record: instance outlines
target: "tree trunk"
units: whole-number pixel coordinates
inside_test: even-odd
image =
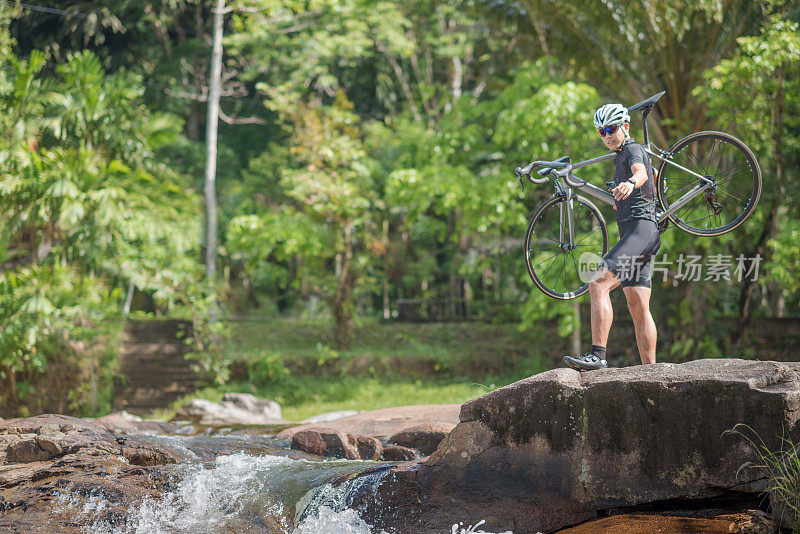
[[[214,297],[216,292],[217,264],[217,203],[215,186],[217,151],[217,137],[219,110],[219,100],[222,54],[223,20],[225,8],[225,0],[217,0],[217,6],[214,12],[214,30],[210,80],[210,85],[206,131],[206,165],[205,174],[206,228],[206,273]],[[214,306],[212,305],[211,320],[215,318]]]
[[[338,271],[337,290],[334,303],[335,326],[334,339],[338,349],[348,348],[351,339],[353,324],[353,309],[352,294],[354,282],[352,274],[352,224],[348,221],[344,227],[344,249]]]
[[[131,306],[132,304],[135,286],[133,281],[129,281],[126,299],[123,309],[123,316],[126,320],[130,313]]]
[[[383,316],[385,320],[389,320],[391,316],[389,296],[389,265],[387,249],[384,249],[383,260]],[[384,219],[383,224],[383,240],[388,248],[389,238],[388,234],[389,227],[389,223],[388,219]]]

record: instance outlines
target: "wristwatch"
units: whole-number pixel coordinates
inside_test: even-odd
[[[631,183],[634,188],[638,187],[637,186],[636,179],[633,177],[629,177],[631,178],[627,179],[627,182]]]

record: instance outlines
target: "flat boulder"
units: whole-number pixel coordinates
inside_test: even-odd
[[[331,421],[297,426],[285,429],[278,433],[276,437],[290,440],[295,433],[310,428],[325,428],[351,434],[377,437],[382,438],[393,435],[404,429],[425,424],[458,424],[461,406],[457,404],[444,404],[442,405],[418,405],[395,407],[363,412],[350,416]]]
[[[352,416],[361,413],[361,411],[353,410],[342,410],[340,411],[326,412],[305,419],[299,422],[301,424],[310,424],[325,423]]]
[[[516,534],[550,532],[596,518],[600,511],[674,500],[704,500],[744,491],[757,495],[767,487],[763,472],[752,465],[759,460],[750,439],[761,439],[770,450],[779,450],[782,436],[800,441],[800,363],[763,362],[737,359],[706,359],[680,364],[663,363],[582,373],[564,368],[547,371],[499,389],[463,404],[459,422],[427,460],[410,469],[390,471],[377,491],[358,506],[365,510],[364,520],[378,528],[397,529],[407,533],[446,531],[454,524],[471,517],[487,520],[481,527],[488,531],[512,531]],[[376,504],[394,498],[391,514],[382,514]]]
[[[162,434],[170,433],[174,433],[177,428],[176,423],[158,421],[144,420],[140,417],[123,410],[118,412],[114,412],[98,418],[88,420],[99,425],[112,433],[121,434],[133,433],[154,432]]]
[[[262,399],[250,394],[240,393],[227,393],[219,403],[203,399],[193,399],[178,410],[173,420],[187,420],[198,424],[211,425],[229,425],[233,424],[254,425],[273,425],[284,424],[288,423],[281,418],[281,408],[277,402],[267,399]]]

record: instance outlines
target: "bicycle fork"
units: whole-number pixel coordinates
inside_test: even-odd
[[[560,221],[559,235],[560,245],[563,250],[570,251],[575,248],[574,233],[574,220],[573,213],[572,188],[565,188],[564,194],[566,199],[559,204],[559,223]],[[565,236],[565,228],[568,235]],[[564,238],[568,237],[567,243]]]

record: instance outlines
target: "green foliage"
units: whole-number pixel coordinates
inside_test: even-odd
[[[699,84],[704,69],[728,56],[736,46],[736,39],[756,29],[760,21],[759,4],[748,0],[720,2],[714,0],[686,3],[676,3],[669,0],[646,2],[546,0],[523,0],[519,2],[478,2],[502,18],[503,11],[516,14],[516,8],[523,8],[527,27],[533,26],[533,31],[521,33],[521,38],[540,41],[543,51],[560,59],[565,76],[586,80],[613,101],[621,101],[629,106],[662,90],[668,91],[657,108],[665,121],[661,124],[653,124],[651,134],[660,142],[665,143],[678,136],[702,129],[706,116],[703,109],[687,89]]]
[[[796,219],[800,213],[800,185],[791,178],[800,159],[800,138],[797,134],[800,121],[800,25],[776,11],[765,21],[758,35],[738,38],[739,47],[733,57],[722,61],[704,73],[705,83],[695,88],[694,93],[721,125],[741,138],[757,155],[763,174],[762,207],[743,229],[750,242],[758,240],[768,221],[767,216],[771,208],[777,212],[775,228],[768,236],[770,250],[764,272],[768,281],[785,289],[791,300],[790,306],[797,306],[797,283],[800,273],[795,235]],[[727,236],[728,243],[733,239],[742,244],[744,240],[738,231],[736,236]],[[741,105],[741,94],[750,95],[746,106]]]
[[[260,384],[282,383],[289,377],[291,372],[285,363],[284,357],[278,352],[271,350],[263,350],[259,353],[251,356],[248,361],[247,369],[249,382]]]
[[[312,342],[301,371],[337,374],[358,364],[361,347],[344,350],[360,320],[401,299],[434,299],[464,306],[487,321],[515,320],[526,335],[545,329],[563,341],[579,324],[574,303],[555,302],[534,289],[524,270],[520,243],[529,215],[552,192],[547,185],[520,190],[512,168],[532,160],[572,155],[573,161],[605,152],[591,125],[592,110],[608,100],[632,104],[664,88],[668,91],[650,122],[655,142],[667,146],[687,132],[706,127],[732,132],[754,149],[765,175],[761,204],[746,225],[718,239],[697,239],[674,229],[662,235],[662,254],[737,254],[753,250],[762,240],[768,254],[752,300],[756,313],[796,312],[800,303],[798,231],[800,190],[793,174],[800,160],[800,52],[796,8],[791,2],[649,2],[486,1],[245,0],[226,15],[222,111],[229,117],[251,118],[251,124],[221,124],[218,169],[221,270],[230,286],[221,291],[222,306],[239,313],[254,305],[334,319],[334,329],[303,330]],[[126,297],[147,301],[149,310],[191,318],[196,328],[192,358],[210,381],[220,385],[229,378],[224,328],[207,322],[210,303],[201,265],[203,138],[207,89],[211,2],[193,0],[45,2],[72,13],[91,11],[91,17],[55,16],[0,4],[0,318],[9,325],[0,335],[4,394],[31,399],[36,375],[81,354],[106,371],[114,364],[85,349],[124,314]],[[745,289],[739,283],[677,282],[673,273],[655,289],[652,305],[658,322],[676,333],[662,354],[678,360],[729,349],[720,336],[707,337],[706,320],[737,313]],[[257,382],[286,385],[295,362],[284,353],[254,352],[251,374]],[[417,329],[394,341],[399,353],[429,350],[438,374],[462,368],[454,351],[419,340]],[[74,394],[75,406],[103,405],[103,387],[89,385]],[[578,175],[598,185],[611,176],[611,164],[580,169]],[[363,364],[372,376],[392,368],[386,357]],[[616,237],[611,210],[605,211],[614,243]]]
[[[21,401],[28,395],[34,375],[45,372],[49,361],[58,353],[83,353],[87,359],[95,358],[90,344],[104,331],[104,322],[122,315],[124,295],[120,289],[132,286],[150,294],[167,309],[188,300],[201,270],[192,256],[199,250],[199,227],[197,219],[185,215],[199,210],[198,199],[182,187],[183,178],[150,160],[155,150],[176,138],[180,124],[174,117],[150,113],[141,103],[141,78],[123,73],[107,76],[96,57],[87,52],[74,54],[58,69],[59,79],[41,77],[44,55],[34,52],[26,62],[9,56],[11,90],[0,101],[3,117],[14,119],[0,121],[0,152],[4,155],[0,177],[0,251],[3,331],[0,335],[0,377],[6,381],[3,401]],[[96,411],[99,389],[110,387],[113,364],[106,362],[95,373],[105,378],[100,385],[90,385],[91,391],[74,390],[72,409]]]
[[[229,334],[228,328],[222,322],[208,320],[210,307],[216,306],[215,298],[210,297],[211,293],[207,293],[204,297],[190,299],[188,308],[191,312],[192,322],[192,329],[191,336],[187,337],[186,342],[193,348],[186,356],[187,360],[194,362],[192,367],[204,382],[214,385],[222,385],[229,381],[230,375],[230,361],[222,351],[222,347]]]

